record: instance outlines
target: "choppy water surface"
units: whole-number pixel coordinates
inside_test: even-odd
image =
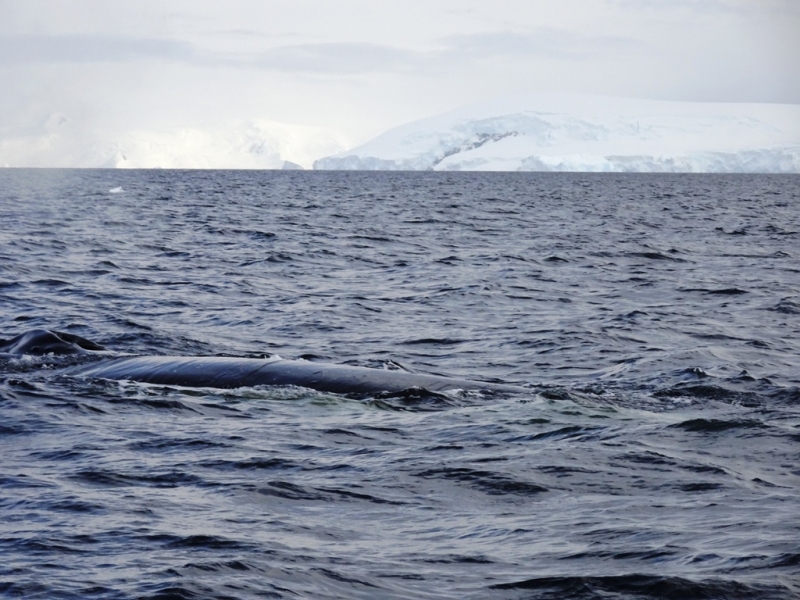
[[[522,384],[530,390],[517,395],[464,394],[350,398],[298,389],[199,390],[65,377],[57,369],[75,358],[7,358],[0,365],[0,594],[30,598],[790,598],[800,596],[800,177],[784,176],[228,172],[10,171],[0,171],[0,339],[40,326],[75,333],[124,353],[251,356],[269,354]]]

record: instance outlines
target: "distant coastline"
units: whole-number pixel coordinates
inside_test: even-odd
[[[315,161],[313,168],[323,170],[418,170],[473,171],[785,173],[800,173],[800,105],[670,102],[569,94],[542,94],[501,100],[491,103],[461,109],[398,127],[355,149]]]

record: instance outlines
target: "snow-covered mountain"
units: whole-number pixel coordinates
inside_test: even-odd
[[[216,129],[185,128],[162,131],[129,131],[114,133],[99,133],[72,121],[64,115],[51,115],[39,126],[16,132],[0,132],[0,166],[29,167],[166,168],[269,169],[310,168],[315,158],[344,150],[348,143],[340,136],[326,129],[262,120],[241,121]]]
[[[314,169],[355,170],[442,170],[642,172],[777,172],[800,173],[800,105],[671,102],[568,94],[543,94],[509,98],[482,105],[465,108],[398,127],[357,148],[314,162]]]

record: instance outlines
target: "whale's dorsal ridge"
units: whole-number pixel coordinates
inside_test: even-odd
[[[432,393],[453,390],[484,390],[506,392],[524,391],[514,386],[396,370],[390,370],[296,360],[284,360],[277,356],[266,359],[260,358],[177,356],[117,356],[109,359],[66,367],[61,373],[72,376],[136,381],[146,383],[192,387],[233,388],[263,385],[287,385],[305,387],[324,392],[351,394],[396,393],[413,388],[420,388]],[[8,340],[0,340],[0,356],[40,355],[79,355],[106,350],[101,346],[77,335],[37,328]]]
[[[45,355],[49,354],[64,355],[82,354],[88,351],[104,351],[104,347],[80,336],[63,332],[43,329],[34,329],[7,340],[0,340],[0,353],[15,355]]]

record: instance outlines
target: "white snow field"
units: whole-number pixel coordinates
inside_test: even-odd
[[[348,144],[342,137],[325,129],[263,120],[241,121],[214,129],[183,128],[163,131],[132,131],[100,134],[86,129],[62,115],[54,114],[39,126],[24,131],[6,132],[0,136],[0,166],[23,167],[146,168],[283,169],[310,168],[315,158],[342,151]]]
[[[364,145],[314,162],[315,170],[451,170],[629,172],[741,172],[800,173],[800,105],[672,102],[570,94],[541,94],[531,96],[506,98],[489,103],[460,109],[391,129]]]

